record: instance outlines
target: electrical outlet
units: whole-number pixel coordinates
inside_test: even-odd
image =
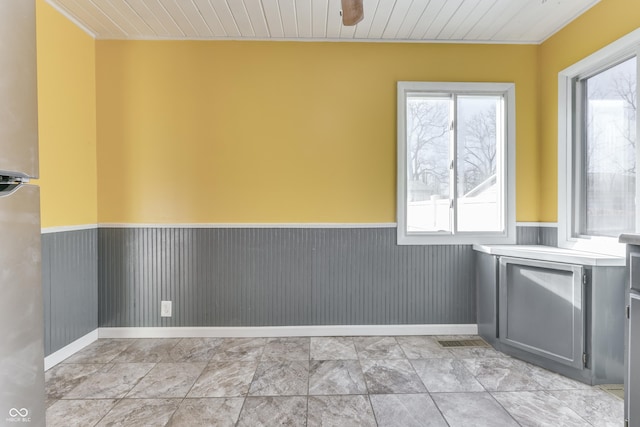
[[[171,317],[172,315],[172,301],[161,301],[161,317]]]

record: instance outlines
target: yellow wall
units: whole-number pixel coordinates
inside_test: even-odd
[[[623,0],[604,0],[540,46],[356,43],[170,42],[94,41],[43,1],[37,0],[40,163],[43,227],[110,222],[187,222],[395,222],[396,80],[487,81],[515,81],[517,102],[517,221],[557,221],[557,72],[640,26],[640,3]],[[69,184],[79,176],[71,191],[61,182]]]
[[[395,222],[396,150],[396,80],[516,82],[517,107],[517,220],[537,221],[539,208],[538,109],[538,46],[361,43],[96,41],[98,199],[98,219],[100,223]]]
[[[95,224],[97,220],[96,123],[95,58],[95,41],[42,0],[37,0],[37,18],[39,130],[40,179],[36,181],[41,187],[41,214],[43,227]]]
[[[540,187],[541,192],[539,221],[557,221],[557,189],[558,93],[558,73],[568,67],[640,26],[640,2],[625,0],[603,0],[540,46],[540,59],[539,63],[541,80],[540,105],[540,118],[541,122],[540,143],[541,160]]]

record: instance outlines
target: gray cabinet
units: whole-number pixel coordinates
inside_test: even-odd
[[[629,298],[629,320],[628,335],[629,337],[627,349],[627,363],[628,375],[625,381],[625,397],[626,417],[630,426],[640,424],[640,367],[635,364],[628,362],[633,361],[640,361],[640,293],[631,292]]]
[[[550,247],[513,245],[481,246],[476,245],[478,333],[491,345],[502,352],[588,384],[622,384],[624,375],[624,309],[625,290],[624,281],[624,258],[603,256]]]
[[[627,265],[626,301],[627,305],[627,319],[625,331],[626,338],[625,343],[625,418],[629,426],[640,425],[640,235],[632,234],[622,234],[619,242],[626,243]]]

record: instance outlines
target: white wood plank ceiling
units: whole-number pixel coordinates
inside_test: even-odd
[[[46,0],[93,37],[99,39],[176,39],[295,40],[344,41],[447,42],[482,43],[541,43],[600,0],[364,0],[364,19],[355,27],[342,26],[340,12],[341,0]]]

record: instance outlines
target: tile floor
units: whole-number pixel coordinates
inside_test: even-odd
[[[441,348],[434,337],[423,336],[379,337],[289,338],[101,339],[46,372],[48,426],[297,426],[555,426],[623,426],[623,401],[596,387],[590,387],[486,348]]]

